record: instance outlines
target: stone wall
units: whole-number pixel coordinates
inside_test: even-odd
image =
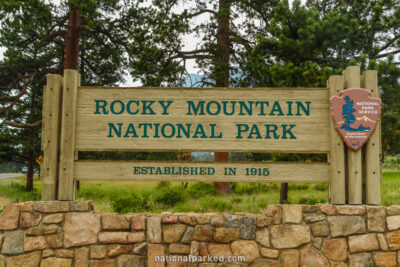
[[[292,205],[271,205],[261,214],[236,213],[236,214],[197,213],[129,214],[102,214],[93,211],[93,204],[89,201],[31,202],[8,205],[0,217],[0,266],[39,266],[43,267],[66,266],[87,267],[138,266],[186,266],[190,267],[245,266],[261,267],[268,266],[400,266],[400,206],[383,207],[375,206],[336,206],[325,204],[312,206]],[[184,260],[188,258],[209,261],[200,263],[167,262],[155,262],[155,256],[166,256],[170,259]],[[225,260],[242,260],[231,256],[244,256],[247,262],[211,263],[212,260],[219,259],[222,254]]]

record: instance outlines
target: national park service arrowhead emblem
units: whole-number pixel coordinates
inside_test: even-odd
[[[370,91],[360,88],[352,88],[344,90],[340,93],[340,97],[334,96],[330,98],[330,104],[331,114],[334,121],[335,127],[348,147],[353,150],[356,151],[366,143],[373,132],[380,117],[381,109],[381,100],[378,98],[374,98],[370,97]]]

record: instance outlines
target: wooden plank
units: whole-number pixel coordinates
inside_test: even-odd
[[[60,123],[61,99],[63,78],[59,75],[51,74],[46,77],[47,81],[46,90],[44,91],[43,104],[43,112],[42,117],[44,128],[42,135],[43,161],[40,168],[42,181],[42,200],[57,200],[57,185],[58,175],[59,153]]]
[[[160,89],[165,89],[182,90],[180,91],[189,90],[201,90],[212,91],[231,90],[235,91],[238,90],[240,91],[252,89],[250,90],[256,90],[265,91],[266,89],[270,90],[281,91],[291,91],[297,88],[291,87],[272,87],[268,88],[264,87],[255,87],[251,88],[247,87],[170,87],[166,88],[162,88]],[[118,87],[119,89],[130,90],[139,90],[137,89],[146,90],[157,90],[161,88],[159,87],[154,87],[148,86],[150,87]],[[96,90],[101,89],[105,89],[109,90],[112,89],[116,89],[116,87],[98,86],[80,86],[80,89],[94,89]],[[302,87],[296,89],[309,90],[325,90],[328,88],[324,87]]]
[[[381,133],[380,121],[377,125],[375,130],[370,137],[369,140],[365,146],[365,172],[366,194],[366,204],[380,205],[380,172],[381,174],[380,165],[380,131]],[[368,70],[363,73],[363,87],[371,91],[371,97],[380,97],[378,85],[377,71],[373,70]]]
[[[48,97],[47,94],[47,89],[45,85],[43,88],[42,106],[42,123],[41,140],[41,151],[44,151],[44,143],[46,139],[46,127],[45,129],[46,124],[45,119],[47,113],[48,115],[47,105],[47,101],[46,101]]]
[[[237,162],[233,163],[225,162],[179,162],[173,161],[169,162],[139,161],[76,161],[75,166],[75,179],[82,181],[97,181],[104,180],[115,181],[119,180],[126,181],[128,180],[133,181],[137,180],[144,181],[199,181],[232,182],[277,182],[300,183],[329,183],[330,164],[324,163],[259,163]],[[184,174],[184,169],[178,168],[186,168],[188,174]],[[254,167],[256,175],[251,175]]]
[[[74,172],[75,140],[76,114],[76,103],[78,79],[78,72],[75,70],[66,69],[64,72],[64,76],[62,118],[61,142],[60,165],[60,170],[58,197],[59,200],[71,200],[74,198],[73,177]]]
[[[132,89],[80,87],[78,91],[76,141],[76,149],[80,151],[205,151],[228,152],[287,152],[326,153],[330,150],[329,137],[329,105],[328,101],[329,93],[327,88],[260,88],[212,88],[136,88]],[[130,109],[131,113],[136,112],[137,102],[142,113],[144,101],[156,101],[152,107],[155,115],[144,114],[128,114],[126,107],[129,101],[140,101],[131,103]],[[196,115],[192,108],[189,113],[188,101],[192,101],[195,106],[204,101],[204,115]],[[179,139],[177,124],[183,124],[186,128],[187,123],[191,124],[189,137],[182,135]],[[227,113],[231,112],[231,101],[235,101],[235,112],[232,116],[223,113],[223,101],[227,101]],[[160,133],[160,128],[169,123],[173,125],[165,127],[167,137],[175,127],[175,134],[171,138],[163,137]],[[252,105],[253,111],[251,115],[242,107],[242,114],[238,101],[244,101],[245,104]],[[139,123],[148,123],[153,127],[148,129],[148,137],[143,137],[144,132],[143,128],[139,129]],[[109,138],[111,126],[119,128],[117,123],[121,123],[121,137],[117,137],[114,131]],[[301,110],[296,101],[306,106],[306,101],[311,101],[308,115]],[[138,137],[132,137],[132,133],[124,136],[131,122],[135,128]],[[195,131],[200,124],[204,126],[206,138],[201,134],[193,138]],[[277,125],[277,137],[271,133],[267,137],[267,127],[276,127],[264,125]],[[157,101],[173,101],[164,114],[161,104]],[[284,126],[287,130],[290,125],[295,125],[291,131],[296,139],[291,139],[288,133],[284,137]],[[239,123],[250,127],[239,137],[238,130]],[[122,106],[122,102],[125,108],[122,114],[111,114],[110,106],[113,105],[117,113]],[[96,101],[108,101],[105,109],[100,108],[96,109]],[[215,124],[215,136],[211,138],[211,124]],[[268,106],[265,104],[255,104],[256,101],[268,101]],[[277,112],[279,103],[282,113]],[[100,107],[105,102],[97,102]],[[264,105],[264,111],[261,111],[261,105]],[[215,138],[221,133],[221,138]],[[218,107],[222,108],[218,114]],[[109,112],[106,116],[103,111]],[[260,135],[256,133],[259,129]]]
[[[347,149],[348,169],[348,196],[349,204],[362,204],[362,179],[363,175],[362,168],[362,150],[354,151]],[[345,88],[360,88],[360,66],[350,66],[346,68],[345,75]]]
[[[345,204],[346,200],[345,175],[345,162],[344,145],[342,139],[336,129],[334,125],[333,119],[330,115],[330,148],[329,161],[331,165],[330,172],[330,178],[329,193],[330,203],[337,204]],[[329,78],[328,82],[328,86],[330,94],[330,97],[337,95],[338,96],[343,89],[343,85],[344,81],[343,77],[339,75],[334,75]]]

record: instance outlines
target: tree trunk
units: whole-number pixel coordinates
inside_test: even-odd
[[[73,69],[78,70],[79,46],[79,37],[80,19],[79,10],[70,6],[68,17],[68,28],[67,32],[65,36],[64,61],[64,69]]]
[[[34,159],[35,161],[34,155],[33,146],[28,153],[27,171],[26,184],[26,191],[31,192],[33,191],[33,184],[34,166]]]
[[[79,42],[80,34],[79,29],[81,25],[79,10],[73,7],[70,7],[68,17],[68,28],[67,32],[65,36],[64,61],[64,69],[71,69],[78,70],[79,56]],[[75,184],[76,188],[76,193],[80,188],[80,182],[76,180]]]
[[[230,44],[229,32],[230,24],[230,7],[229,0],[219,0],[218,25],[217,40],[218,50],[216,54],[215,74],[216,86],[219,87],[229,87],[229,66]],[[230,182],[214,182],[214,188],[221,193],[228,194],[231,192]],[[229,161],[229,152],[215,152],[215,161],[220,162],[224,162]]]
[[[288,183],[281,183],[280,194],[280,203],[283,204],[287,202],[288,196]]]

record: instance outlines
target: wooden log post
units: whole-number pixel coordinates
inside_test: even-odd
[[[329,157],[330,167],[331,165],[330,172],[329,195],[330,203],[335,204],[346,204],[346,189],[345,174],[346,176],[345,167],[345,156],[344,152],[345,150],[343,141],[339,134],[335,129],[334,122],[332,116],[330,116],[330,143],[331,145]],[[343,90],[344,80],[342,76],[338,75],[335,75],[330,77],[328,81],[329,95],[330,97],[335,96],[339,96],[341,91]]]
[[[380,184],[381,180],[380,161],[380,149],[381,145],[380,140],[381,131],[380,120],[376,126],[375,130],[370,137],[365,147],[365,177],[366,195],[365,199],[367,204],[380,205]],[[363,73],[362,80],[362,87],[371,91],[371,97],[379,98],[380,96],[378,85],[377,71],[373,70],[368,70]]]
[[[77,90],[79,79],[79,75],[76,70],[68,69],[64,69],[64,76],[62,116],[61,145],[59,177],[58,200],[74,200],[74,185],[73,178],[74,174],[75,152],[75,139],[76,117],[76,112]]]
[[[57,188],[59,160],[59,152],[60,130],[61,122],[60,124],[61,101],[63,83],[63,79],[60,75],[54,74],[47,75],[47,79],[43,94],[43,102],[42,119],[43,123],[42,130],[42,137],[43,163],[41,164],[42,192],[42,200],[57,200]]]
[[[363,175],[362,162],[362,148],[357,151],[353,151],[347,148],[347,162],[348,166],[347,170],[348,176],[348,200],[349,204],[362,204],[362,179]],[[360,66],[348,66],[344,72],[345,84],[345,89],[352,88],[360,88]]]

